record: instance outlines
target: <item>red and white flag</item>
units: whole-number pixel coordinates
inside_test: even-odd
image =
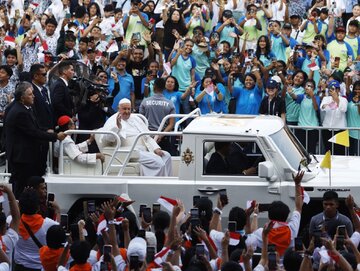
[[[162,196],[160,196],[160,197],[157,201],[158,203],[171,213],[172,213],[173,207],[177,205],[177,201],[173,199]]]
[[[97,234],[100,235],[103,230],[107,231],[108,230],[107,226],[107,222],[104,215],[101,215],[99,218],[99,223],[97,229]],[[114,223],[114,224],[119,225],[121,224],[124,219],[123,217],[117,217],[119,218],[115,218]]]
[[[303,198],[303,202],[306,204],[308,204],[310,202],[310,198],[309,194],[305,191],[303,187],[301,187],[301,193]]]
[[[154,263],[160,267],[161,267],[161,263],[162,263],[166,260],[166,256],[170,249],[171,248],[163,248],[161,251],[156,254],[155,253],[154,259]]]
[[[241,236],[242,235],[236,232],[229,232],[230,239],[229,241],[229,245],[233,246],[237,246],[239,244]]]
[[[308,65],[307,66],[310,70],[315,71],[320,69],[318,65],[314,62],[312,62]]]
[[[4,41],[4,43],[5,47],[9,47],[14,48],[16,44],[15,42],[15,38],[10,36],[5,36]]]

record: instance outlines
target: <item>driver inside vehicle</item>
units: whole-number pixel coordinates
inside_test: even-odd
[[[206,166],[206,174],[215,175],[246,175],[253,176],[257,175],[257,167],[260,162],[264,161],[264,158],[260,151],[256,147],[256,152],[259,151],[261,155],[259,156],[255,155],[253,160],[251,155],[252,151],[253,143],[247,142],[215,142],[215,152],[211,156],[209,161]]]

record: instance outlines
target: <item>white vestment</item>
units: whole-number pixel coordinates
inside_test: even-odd
[[[172,176],[172,167],[171,156],[168,152],[162,151],[164,156],[160,156],[154,153],[155,149],[161,149],[153,138],[149,136],[142,136],[137,143],[135,149],[139,151],[139,160],[141,171],[141,175],[146,176]],[[116,113],[107,120],[103,128],[106,131],[112,131],[118,134],[121,140],[121,147],[131,147],[133,144],[138,134],[144,132],[149,132],[148,128],[141,118],[133,114],[131,114],[128,120],[121,120],[121,128],[118,128],[116,121],[119,113]],[[112,135],[103,135],[101,139],[103,143],[116,141]]]

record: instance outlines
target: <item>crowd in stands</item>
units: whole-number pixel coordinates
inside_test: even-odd
[[[0,118],[5,127],[1,138],[2,148],[6,150],[13,183],[13,192],[5,186],[0,186],[1,198],[8,207],[11,220],[3,213],[0,220],[2,233],[0,255],[0,270],[100,270],[307,270],[360,270],[359,237],[360,226],[356,205],[350,195],[346,201],[352,220],[337,212],[338,198],[335,192],[325,192],[323,200],[324,212],[310,220],[309,236],[304,236],[300,247],[295,248],[300,223],[302,204],[300,181],[301,173],[295,176],[295,208],[287,222],[290,210],[283,202],[273,202],[268,209],[269,224],[258,226],[257,219],[259,211],[256,204],[245,210],[234,205],[228,216],[235,229],[222,230],[220,217],[227,202],[219,200],[215,209],[209,199],[203,198],[193,206],[199,210],[197,215],[189,216],[180,200],[170,214],[160,211],[147,220],[141,215],[139,224],[130,202],[121,197],[105,203],[97,210],[86,216],[73,227],[62,221],[59,204],[53,200],[47,201],[46,186],[38,176],[45,175],[49,141],[62,141],[74,159],[81,163],[94,163],[105,158],[91,137],[79,136],[76,143],[63,132],[75,128],[91,130],[100,128],[115,115],[113,126],[120,134],[122,126],[132,121],[131,112],[139,112],[149,120],[149,126],[140,129],[158,130],[162,117],[174,113],[187,113],[198,107],[202,114],[224,113],[280,116],[287,125],[309,127],[295,134],[311,153],[316,153],[320,139],[317,127],[322,126],[329,129],[360,128],[360,6],[357,1],[345,0],[290,0],[154,0],[94,0],[7,0],[0,3]],[[151,160],[142,160],[143,172],[156,171],[153,175],[170,175],[169,156],[177,153],[171,138],[159,137],[151,142]],[[359,155],[360,131],[350,129],[350,154]],[[325,144],[332,135],[332,130],[323,129],[320,135]],[[140,132],[135,123],[127,132],[130,136]],[[170,119],[163,131],[172,131],[175,121]],[[262,252],[256,261],[257,248]],[[55,126],[59,126],[59,132],[54,134]],[[154,160],[159,162],[154,171]],[[334,152],[339,154],[344,152],[340,149]]]
[[[247,270],[293,271],[332,270],[351,271],[360,270],[360,254],[358,248],[360,240],[360,220],[358,215],[359,209],[351,195],[346,198],[347,216],[339,212],[339,195],[333,191],[324,192],[322,200],[323,211],[311,217],[310,222],[306,228],[300,229],[304,201],[301,183],[304,173],[300,171],[292,177],[294,181],[295,205],[293,212],[283,201],[274,201],[270,204],[261,204],[255,199],[248,202],[246,210],[235,204],[238,199],[233,199],[223,193],[218,196],[215,204],[207,197],[194,196],[193,205],[183,203],[180,199],[172,199],[161,197],[153,207],[140,206],[139,212],[134,210],[133,203],[139,199],[131,199],[126,193],[104,202],[86,201],[82,213],[74,218],[60,213],[61,202],[56,202],[56,194],[48,193],[43,177],[31,176],[18,202],[10,189],[5,185],[0,186],[3,209],[0,222],[1,230],[0,270],[59,270],[98,270],[129,271],[155,270],[174,271],[178,270],[197,271],[238,271]],[[222,216],[229,219],[227,227],[222,221]],[[226,205],[230,206],[228,214],[223,214]]]
[[[31,69],[34,63],[44,64],[44,71],[50,79],[53,73],[59,76],[58,64],[67,60],[76,60],[74,67],[77,77],[85,76],[93,82],[108,85],[105,92],[113,99],[102,99],[90,91],[81,103],[70,103],[71,98],[56,95],[56,88],[52,80],[43,82],[48,89],[47,101],[53,108],[53,127],[61,115],[67,115],[77,121],[80,129],[93,129],[101,127],[107,118],[117,110],[118,102],[125,97],[132,101],[132,110],[138,112],[144,98],[153,97],[152,107],[159,111],[168,103],[155,102],[162,96],[169,100],[177,113],[188,113],[197,106],[203,113],[267,114],[279,116],[289,125],[310,127],[305,130],[299,130],[297,136],[310,152],[315,154],[320,138],[315,127],[322,126],[330,129],[360,127],[359,85],[359,29],[360,7],[357,1],[343,0],[336,1],[234,0],[193,1],[147,0],[93,1],[85,0],[25,1],[1,1],[0,12],[0,32],[2,65],[0,69],[0,113],[2,118],[6,107],[12,101],[15,87],[19,81],[32,80]],[[349,154],[359,154],[359,130],[350,130],[351,143]],[[162,93],[154,93],[154,80],[160,77],[165,79],[165,86]],[[320,134],[324,143],[332,136],[331,131],[324,128]],[[77,66],[88,67],[88,71],[79,74]],[[75,75],[70,72],[66,76],[69,81]],[[149,130],[156,130],[159,126],[151,124]],[[311,143],[306,140],[306,136],[312,137]]]

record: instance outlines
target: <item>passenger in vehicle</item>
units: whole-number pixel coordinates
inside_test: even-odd
[[[215,152],[212,154],[210,159],[206,167],[206,172],[207,174],[220,175],[226,175],[230,174],[230,166],[228,161],[227,160],[227,156],[229,155],[230,151],[230,147],[231,143],[229,142],[215,142]]]
[[[83,142],[76,145],[72,138],[68,135],[63,142],[64,150],[64,154],[71,158],[73,160],[82,164],[95,164],[97,159],[101,160],[101,162],[105,162],[105,156],[101,153],[85,153],[88,151],[88,147],[94,140],[94,136],[90,136],[90,138]],[[64,115],[59,118],[58,121],[59,130],[64,132],[68,130],[72,130],[76,129],[75,125],[73,121],[70,117]],[[54,149],[54,153],[56,157],[59,157],[60,141],[56,141]]]
[[[131,101],[126,98],[119,101],[119,112],[115,114],[110,118],[108,119],[103,128],[106,131],[112,131],[118,134],[121,139],[121,147],[131,147],[139,133],[149,132],[149,129],[139,116],[133,115],[131,113]],[[146,176],[172,176],[172,166],[171,157],[169,153],[161,149],[160,147],[152,137],[148,136],[143,136],[138,141],[136,147],[140,155],[139,160],[141,167],[141,175]],[[103,135],[100,139],[104,142],[114,142],[115,138],[110,135]]]

